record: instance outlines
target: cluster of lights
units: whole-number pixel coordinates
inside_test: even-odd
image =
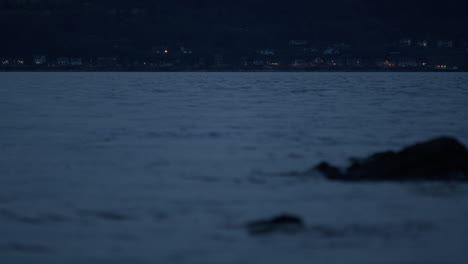
[[[11,60],[6,58],[2,58],[1,60],[0,58],[0,64],[2,65],[17,64],[22,65],[24,64],[24,60],[22,59],[13,59]]]
[[[394,67],[397,65],[388,61],[385,61],[384,64],[385,66],[390,67]]]
[[[447,65],[436,65],[435,68],[440,69],[446,69],[447,67]]]

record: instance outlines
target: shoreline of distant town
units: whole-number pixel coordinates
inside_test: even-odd
[[[468,72],[468,69],[458,69],[446,68],[442,69],[434,68],[390,68],[368,67],[357,68],[345,67],[310,67],[306,68],[288,67],[263,68],[257,67],[241,67],[225,66],[203,67],[131,67],[33,67],[0,67],[0,72],[435,72]]]
[[[358,52],[351,45],[344,43],[325,44],[314,46],[307,40],[291,40],[281,47],[273,48],[261,48],[238,54],[233,53],[228,50],[210,52],[181,45],[169,44],[154,45],[150,48],[141,50],[141,54],[82,54],[78,53],[65,55],[59,52],[38,54],[28,53],[12,54],[0,56],[0,71],[42,71],[46,72],[59,71],[101,72],[106,71],[165,72],[169,71],[184,72],[198,71],[215,72],[233,71],[238,72],[275,72],[279,71],[298,72],[374,72],[468,72],[468,41],[440,40],[436,41],[401,39],[392,44],[385,50],[373,53],[364,53]]]

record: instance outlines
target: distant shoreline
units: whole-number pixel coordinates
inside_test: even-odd
[[[264,68],[256,67],[247,67],[243,68],[239,67],[224,66],[220,67],[143,67],[126,67],[122,66],[110,67],[89,67],[85,66],[81,67],[56,67],[42,66],[38,67],[30,66],[18,67],[4,66],[0,68],[0,72],[468,72],[468,69],[448,69],[418,68],[397,68],[391,69],[387,68],[371,67],[354,68],[344,67],[321,67],[307,68],[285,67]]]

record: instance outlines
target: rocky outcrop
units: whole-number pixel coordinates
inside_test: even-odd
[[[444,181],[468,181],[468,150],[460,142],[453,138],[447,137],[441,137],[429,141],[416,144],[408,147],[398,152],[394,152],[390,151],[377,153],[363,159],[353,159],[351,165],[344,171],[325,162],[319,164],[314,168],[321,172],[328,178],[333,180],[352,181],[414,181],[421,180]]]

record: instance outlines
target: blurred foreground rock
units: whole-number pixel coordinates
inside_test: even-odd
[[[468,151],[465,146],[455,139],[448,137],[441,137],[435,139],[410,146],[398,152],[389,151],[377,153],[363,159],[352,159],[352,164],[344,172],[337,168],[325,162],[319,164],[314,168],[321,172],[328,178],[333,180],[352,181],[416,181],[420,180],[441,181],[468,181]]]
[[[295,216],[287,215],[282,215],[269,219],[255,221],[248,223],[246,227],[250,235],[262,235],[274,233],[278,233],[293,234],[297,233],[301,231],[305,228],[303,221],[299,218]]]

